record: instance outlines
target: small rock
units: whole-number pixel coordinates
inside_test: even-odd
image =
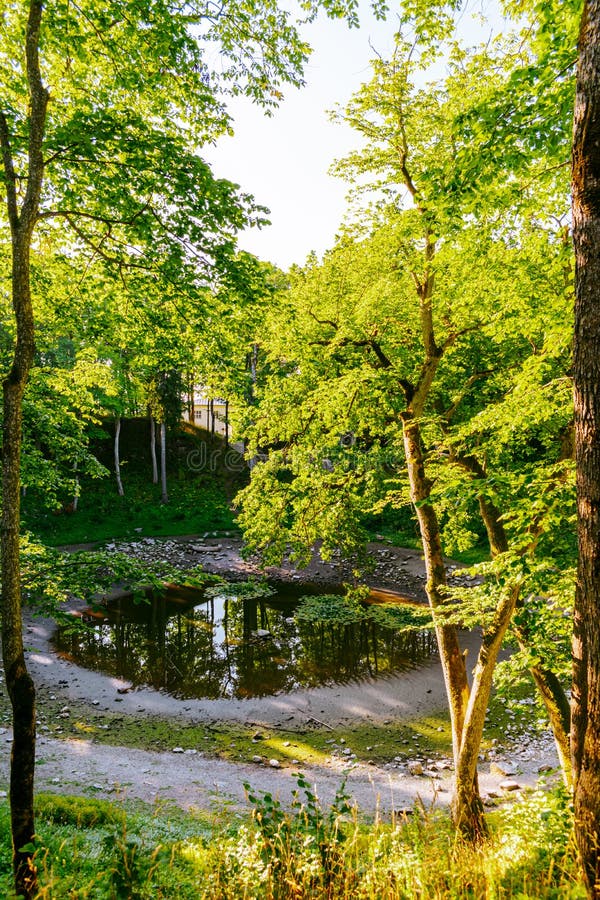
[[[539,774],[543,774],[552,772],[554,769],[554,767],[548,764],[544,764],[544,765],[539,766],[537,770]]]
[[[174,753],[185,753],[184,748],[178,746],[178,747],[173,748],[172,751]]]
[[[411,775],[415,776],[419,776],[423,775],[424,770],[422,765],[419,761],[408,762],[408,770]]]
[[[489,771],[491,775],[497,775],[495,776],[505,777],[514,776],[515,774],[514,768],[509,765],[509,764],[501,762],[491,762]]]
[[[257,755],[255,755],[252,757],[252,761],[255,763],[262,763],[262,757]]]
[[[504,791],[513,791],[520,790],[521,787],[519,783],[513,780],[507,780],[500,783],[500,788]]]
[[[281,768],[281,764],[278,760],[273,758],[269,760],[269,766],[273,768],[277,769]]]

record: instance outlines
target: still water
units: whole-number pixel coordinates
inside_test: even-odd
[[[130,596],[114,602],[109,608],[83,616],[88,628],[73,630],[59,629],[53,642],[63,656],[85,667],[126,678],[136,685],[149,685],[181,698],[246,698],[292,691],[299,688],[377,677],[413,666],[435,653],[435,639],[429,631],[401,633],[366,618],[351,624],[308,622],[293,618],[300,594],[323,592],[323,587],[312,589],[275,586],[273,595],[257,599],[240,598],[227,593],[207,597],[202,590],[171,588],[162,596],[135,602]]]

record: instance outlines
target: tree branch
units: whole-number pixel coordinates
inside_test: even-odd
[[[126,219],[119,219],[100,215],[79,210],[68,210],[64,209],[50,210],[45,211],[39,214],[39,219],[49,219],[63,217],[72,225],[73,219],[78,218],[85,219],[103,224],[110,228],[117,225],[128,226],[132,225],[143,212],[150,208],[150,200],[148,200],[130,217]]]
[[[19,220],[16,185],[16,173],[15,173],[9,133],[8,122],[4,112],[0,112],[0,145],[2,152],[3,163],[6,181],[6,188],[7,206],[10,225],[13,230],[18,227]]]
[[[450,424],[452,418],[457,409],[467,394],[471,386],[480,379],[488,376],[494,372],[493,368],[475,373],[468,378],[464,386],[462,391],[456,401],[446,410],[441,414],[446,423]]]
[[[314,320],[317,324],[324,325],[328,325],[332,327],[336,332],[340,326],[334,321],[329,319],[319,319],[313,311],[309,309],[309,314]]]

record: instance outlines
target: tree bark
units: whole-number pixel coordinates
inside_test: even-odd
[[[17,314],[18,334],[12,368],[3,385],[3,437],[1,563],[2,593],[2,650],[7,689],[12,704],[14,733],[11,758],[10,795],[13,860],[16,892],[30,898],[35,893],[35,873],[31,864],[31,850],[21,850],[31,844],[35,832],[33,808],[36,730],[35,689],[26,667],[22,636],[21,587],[19,549],[20,517],[20,461],[22,426],[22,399],[34,352],[34,332],[29,281],[29,261],[26,241],[19,235],[13,242],[13,303]]]
[[[28,95],[28,153],[25,194],[19,208],[18,181],[12,153],[9,123],[5,109],[0,111],[0,135],[7,211],[11,234],[12,276],[12,302],[16,325],[16,342],[10,371],[3,384],[2,514],[0,532],[2,599],[2,652],[7,688],[13,712],[13,737],[10,778],[11,829],[13,848],[13,867],[16,893],[30,900],[37,892],[37,882],[31,848],[35,833],[33,805],[36,730],[35,689],[25,663],[22,633],[20,557],[20,463],[22,439],[22,399],[34,355],[34,322],[31,296],[30,257],[32,236],[38,217],[44,170],[42,147],[47,115],[48,93],[42,82],[38,49],[43,7],[41,0],[30,0],[25,40],[25,52]]]
[[[120,416],[117,416],[115,422],[114,451],[114,458],[115,472],[118,495],[120,496],[124,496],[124,491],[121,477],[120,460],[120,442],[121,420]]]
[[[152,484],[158,484],[159,479],[156,452],[156,433],[155,420],[152,414],[150,416],[150,450],[152,466]]]
[[[572,752],[574,776],[575,832],[589,897],[600,898],[600,0],[587,0],[584,6],[579,41],[572,160],[573,232],[576,263],[576,284],[573,376],[574,386],[579,561],[575,596],[573,646]]]
[[[570,705],[562,685],[554,672],[539,664],[530,666],[530,671],[543,701],[551,726],[565,785],[572,789],[573,779],[570,748],[571,711]],[[514,628],[515,632],[519,641],[520,646],[527,647],[527,641],[520,629]]]
[[[74,514],[78,509],[79,493],[80,484],[78,470],[78,463],[76,459],[73,467],[74,475],[74,488],[72,504],[72,510]]]
[[[169,501],[167,486],[166,455],[166,424],[161,421],[160,428],[160,442],[161,476],[161,502],[167,504]]]
[[[543,701],[553,733],[564,781],[567,787],[572,786],[572,772],[570,750],[571,713],[568,698],[557,676],[546,666],[540,663],[536,663],[530,666],[530,672]],[[491,500],[481,493],[478,498],[481,516],[485,527],[492,557],[509,552],[509,543],[499,510]],[[460,456],[458,463],[477,479],[485,479],[485,472],[479,461],[473,456]],[[522,650],[527,651],[531,645],[531,639],[526,626],[513,624],[513,631]],[[519,605],[519,591],[516,585],[510,590],[515,590],[514,597],[513,612]]]
[[[444,625],[438,613],[443,601],[446,579],[439,527],[434,507],[430,500],[431,484],[426,475],[421,443],[419,424],[408,411],[402,415],[405,453],[412,501],[415,508],[420,530],[426,569],[426,590],[434,619],[436,635],[450,710],[455,771],[455,790],[452,807],[454,824],[465,836],[476,839],[485,835],[487,831],[478,786],[477,762],[481,737],[476,742],[474,733],[468,743],[464,742],[464,730],[469,702],[469,689],[464,655],[460,649],[456,626]]]

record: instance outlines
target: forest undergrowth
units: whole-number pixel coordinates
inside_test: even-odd
[[[309,783],[300,775],[292,807],[286,810],[273,795],[255,792],[246,784],[250,812],[243,818],[222,807],[211,813],[186,814],[172,807],[123,806],[94,799],[43,794],[37,797],[37,831],[35,861],[39,874],[39,900],[66,898],[109,900],[168,898],[211,900],[298,900],[303,897],[318,900],[426,900],[462,898],[518,898],[522,900],[583,898],[585,893],[577,875],[569,802],[563,791],[537,792],[489,814],[490,840],[478,846],[467,846],[458,839],[445,811],[416,804],[411,814],[403,813],[391,821],[365,823],[345,792],[343,782],[331,807],[323,808]],[[8,805],[5,800],[0,807],[0,892],[11,899],[11,870]]]

